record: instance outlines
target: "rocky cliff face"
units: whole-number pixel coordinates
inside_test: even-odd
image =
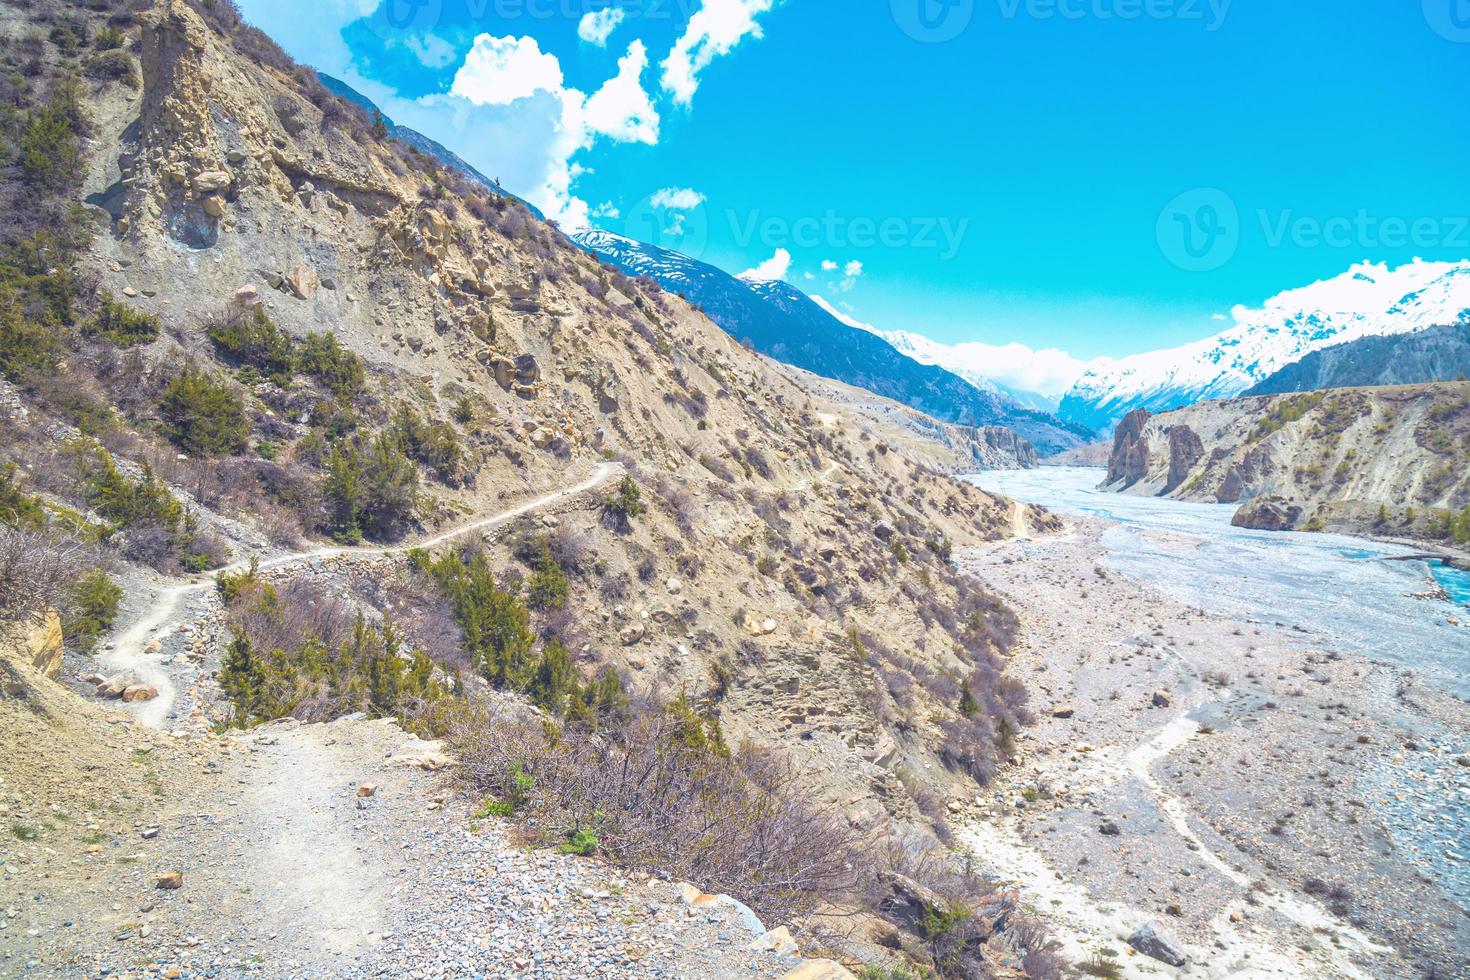
[[[1117,431],[1106,486],[1117,491],[1243,505],[1236,519],[1240,525],[1273,529],[1315,529],[1411,536],[1449,542],[1470,537],[1470,523],[1465,516],[1470,505],[1470,384],[1447,384],[1360,389],[1209,402],[1156,416],[1137,411],[1126,418]]]
[[[55,611],[49,611],[40,623],[31,623],[0,629],[0,661],[23,663],[40,675],[50,680],[57,680],[62,672],[64,644],[61,620]]]

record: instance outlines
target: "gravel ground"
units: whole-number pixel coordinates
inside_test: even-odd
[[[472,802],[454,797],[437,746],[406,735],[391,723],[347,719],[314,727],[285,722],[217,741],[161,793],[183,792],[180,800],[77,856],[56,854],[53,866],[34,870],[56,887],[7,896],[6,925],[0,976],[320,977],[784,977],[803,962],[782,930],[767,934],[743,906],[705,896],[690,905],[676,886],[602,864],[517,846],[498,822],[471,821]],[[181,872],[182,888],[157,888],[159,875]]]
[[[1470,922],[1418,854],[1403,845],[1401,823],[1433,819],[1435,809],[1457,813],[1456,789],[1469,771],[1456,761],[1470,747],[1470,708],[1392,667],[1316,648],[1289,624],[1239,623],[1203,614],[1108,570],[1099,540],[1103,521],[1076,521],[1072,533],[1044,540],[1006,543],[965,556],[965,566],[999,591],[1022,613],[1023,645],[1014,664],[1033,690],[1033,706],[1043,720],[1022,735],[1021,766],[1007,772],[976,809],[965,839],[996,875],[1021,882],[1034,906],[1069,943],[1069,955],[1079,960],[1110,949],[1121,959],[1124,975],[1230,976],[1247,969],[1264,976],[1470,977]],[[1191,962],[1182,971],[1128,953],[1125,938],[1144,921],[1165,922],[1189,949]],[[1443,813],[1434,823],[1441,836],[1458,825]],[[1406,801],[1421,808],[1405,818]]]

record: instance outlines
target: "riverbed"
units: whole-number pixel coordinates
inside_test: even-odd
[[[1119,523],[1103,537],[1109,564],[1121,573],[1150,582],[1181,601],[1213,613],[1295,631],[1314,644],[1410,668],[1451,694],[1470,699],[1470,573],[1421,561],[1394,560],[1414,553],[1408,548],[1347,536],[1250,530],[1231,526],[1235,506],[1116,494],[1098,490],[1104,471],[1090,468],[1059,467],[982,473],[969,478],[980,487],[1063,513],[1103,517]],[[1452,595],[1451,601],[1426,597],[1439,585]]]

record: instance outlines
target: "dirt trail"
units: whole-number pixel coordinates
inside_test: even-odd
[[[129,673],[158,690],[158,697],[134,708],[138,722],[156,728],[164,726],[177,700],[177,688],[154,644],[168,637],[183,618],[176,615],[184,598],[204,594],[214,587],[214,576],[164,589],[155,596],[142,619],[125,628],[98,658],[110,675]],[[346,556],[391,557],[416,549],[432,549],[461,537],[488,530],[596,488],[623,472],[620,463],[599,463],[592,475],[573,485],[534,498],[509,509],[490,514],[424,539],[390,547],[328,547],[279,555],[259,562],[260,570],[270,570],[313,561]],[[250,562],[242,560],[220,571],[237,573],[248,568]]]

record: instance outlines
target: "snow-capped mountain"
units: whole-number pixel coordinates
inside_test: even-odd
[[[1045,453],[1060,451],[1084,442],[1092,433],[1046,414],[1028,409],[991,386],[981,388],[941,367],[923,364],[900,352],[880,336],[844,322],[806,294],[781,280],[747,281],[680,253],[606,232],[591,230],[572,233],[571,240],[632,276],[648,275],[668,291],[684,295],[731,335],[773,359],[880,394],[944,421],[973,426],[1005,426],[1013,429]]]
[[[820,297],[813,297],[815,301],[840,321],[850,326],[876,334],[900,352],[922,364],[935,365],[962,377],[980,390],[994,393],[1035,411],[1056,414],[1062,394],[1095,362],[1084,363],[1059,350],[1033,350],[1018,342],[999,346],[975,342],[947,345],[913,332],[898,330],[884,330],[849,316]]]
[[[1061,400],[1062,418],[1098,429],[1108,429],[1131,410],[1142,407],[1158,413],[1204,400],[1236,397],[1274,373],[1317,350],[1366,337],[1409,333],[1440,325],[1470,323],[1470,262],[1415,262],[1396,267],[1364,262],[1335,278],[1277,294],[1257,310],[1238,306],[1232,312],[1236,325],[1218,335],[1177,348],[1131,356],[1087,372]]]

